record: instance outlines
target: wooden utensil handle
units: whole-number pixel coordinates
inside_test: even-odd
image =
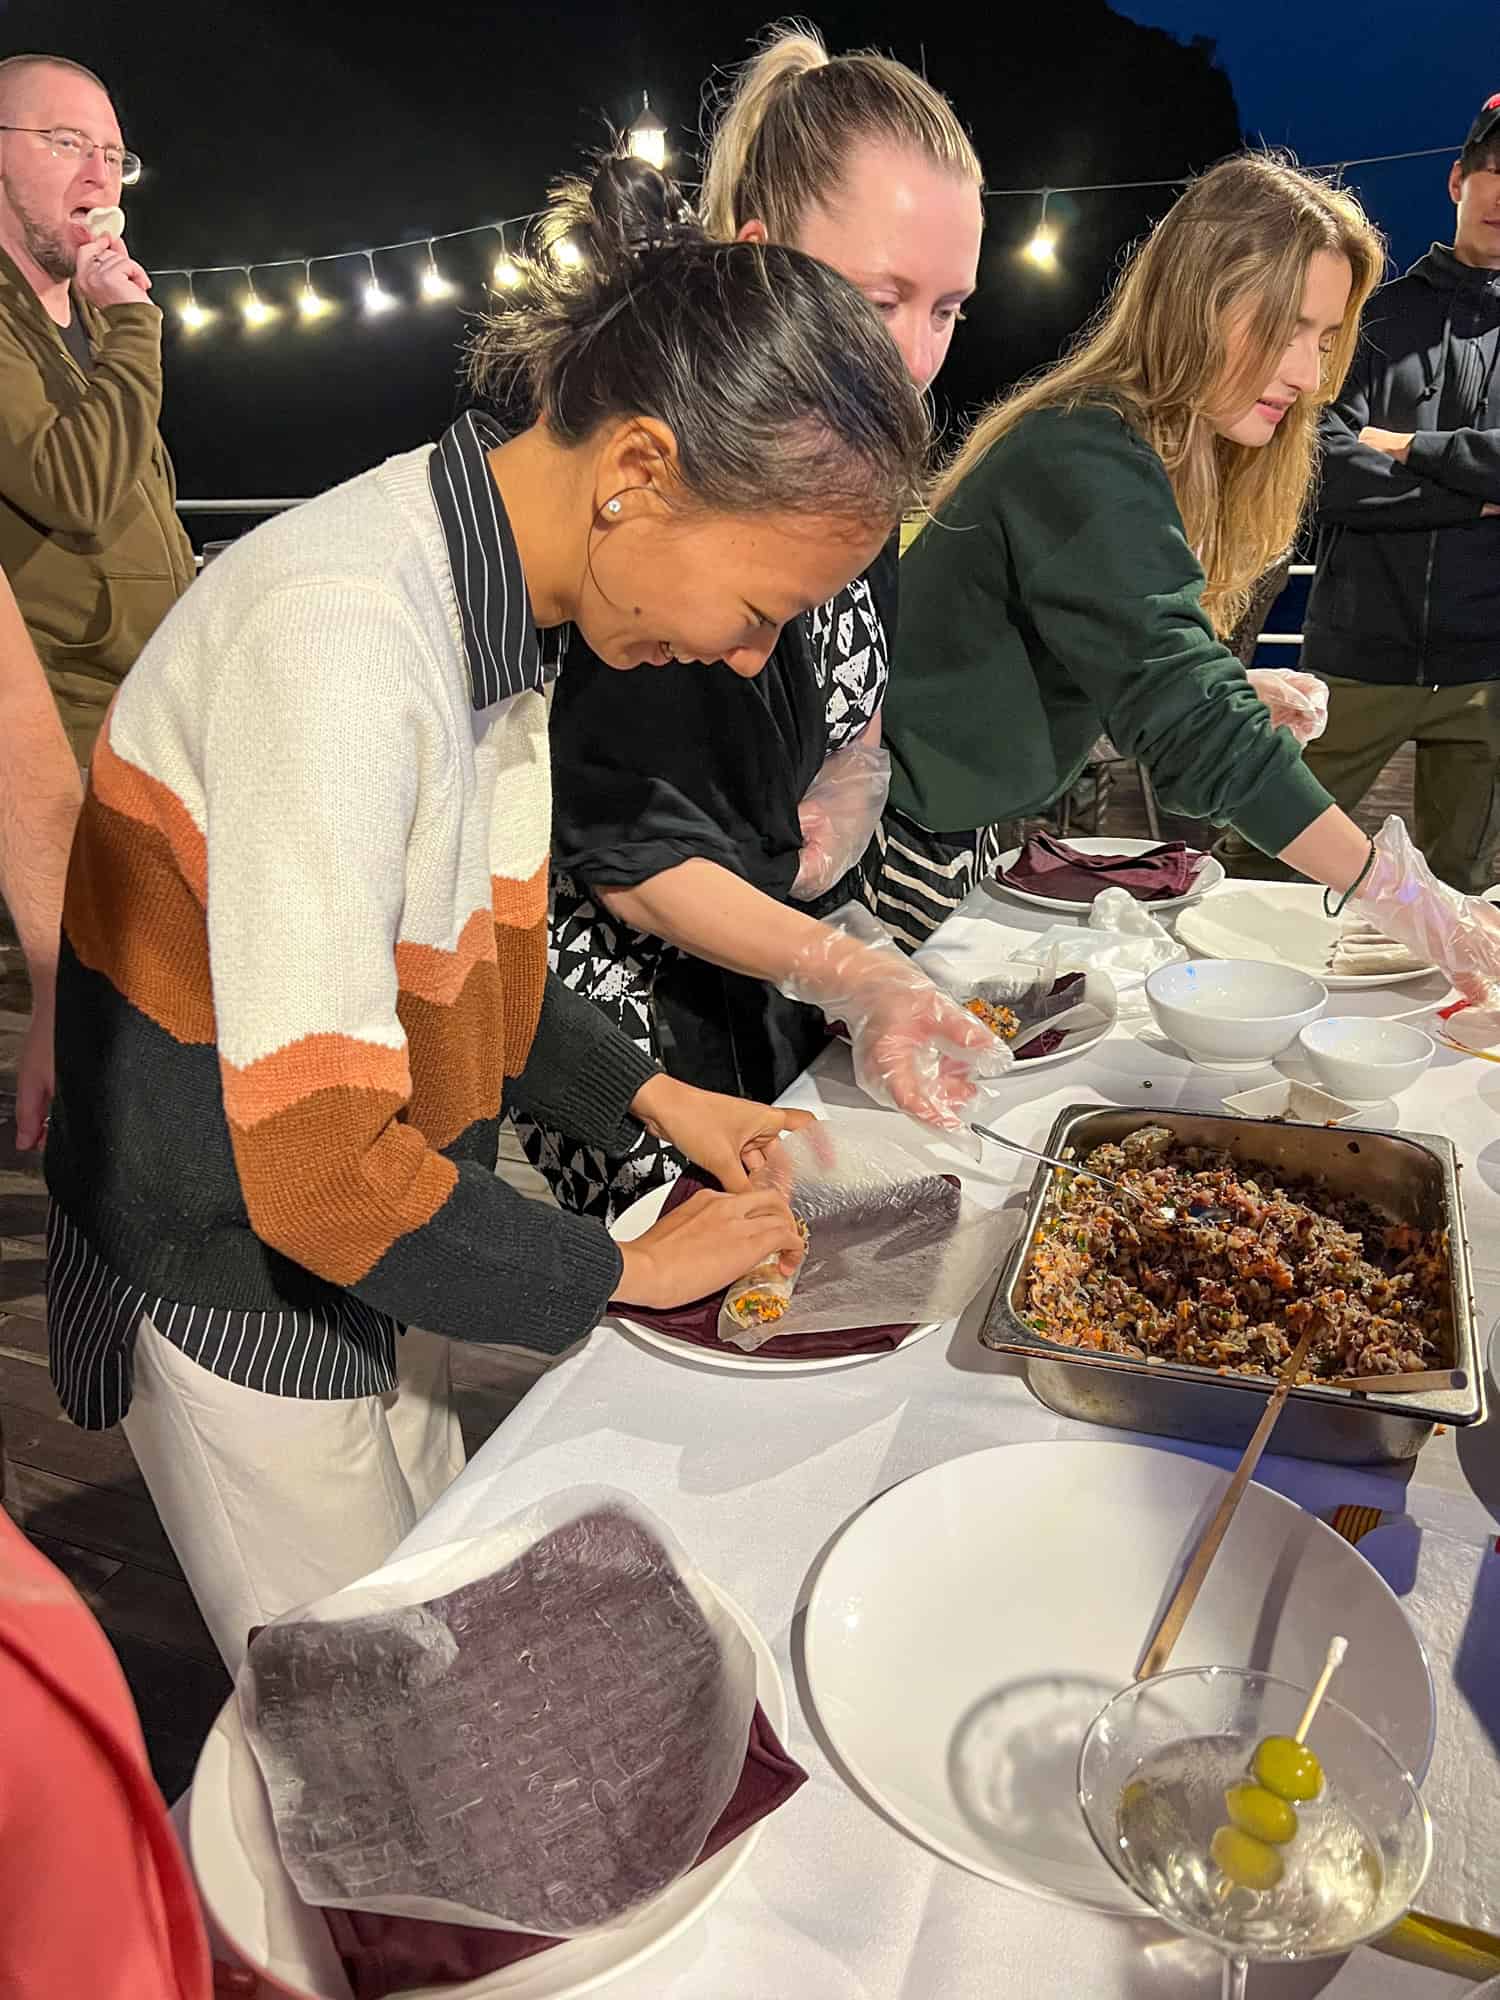
[[[1303,1333],[1280,1378],[1232,1476],[1231,1480],[1146,1648],[1136,1679],[1141,1681],[1162,1672],[1188,1618],[1312,1342],[1315,1327],[1310,1325]]]
[[[1376,1393],[1419,1393],[1433,1391],[1463,1390],[1469,1382],[1466,1373],[1460,1369],[1438,1369],[1336,1377],[1328,1379],[1317,1385]]]

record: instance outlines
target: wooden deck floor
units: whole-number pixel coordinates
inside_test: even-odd
[[[14,1153],[13,1077],[28,996],[14,941],[0,944],[0,1427],[3,1431],[7,1508],[88,1600],[112,1641],[137,1701],[158,1781],[170,1799],[187,1785],[199,1747],[230,1685],[120,1432],[86,1433],[69,1424],[55,1400],[47,1373],[42,1238],[45,1202],[36,1160]],[[545,1365],[520,1353],[459,1346],[454,1357],[464,1431],[471,1453],[514,1406]],[[1409,754],[1393,762],[1361,815],[1373,828],[1387,812],[1410,810],[1411,764]],[[1129,776],[1118,779],[1106,821],[1107,831],[1145,834],[1138,796]]]

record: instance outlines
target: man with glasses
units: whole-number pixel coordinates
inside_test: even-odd
[[[147,639],[195,573],[191,549],[176,515],[173,473],[160,433],[162,315],[150,298],[150,280],[117,233],[89,234],[89,211],[118,206],[122,188],[138,180],[141,162],[125,148],[110,97],[94,73],[64,58],[26,54],[0,61],[0,555],[52,688],[76,757],[85,763],[112,694]]]

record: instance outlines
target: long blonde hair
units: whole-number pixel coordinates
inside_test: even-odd
[[[772,242],[793,244],[806,210],[835,194],[845,174],[852,147],[871,138],[915,150],[935,164],[982,187],[982,170],[974,148],[946,97],[904,64],[870,51],[832,57],[811,23],[787,22],[769,31],[755,55],[736,72],[731,90],[721,97],[704,171],[700,211],[710,236],[731,241],[748,221],[760,220]]]
[[[938,482],[932,508],[938,513],[967,475],[1014,426],[1034,410],[1100,404],[1114,410],[1153,446],[1166,468],[1189,541],[1205,572],[1204,608],[1221,636],[1232,630],[1256,582],[1294,542],[1314,474],[1319,410],[1338,394],[1355,352],[1361,311],[1385,268],[1385,242],[1351,194],[1275,156],[1244,154],[1227,159],[1197,178],[1132,254],[1099,317],[1065,358],[983,412]],[[1219,437],[1208,417],[1212,407],[1255,400],[1296,330],[1308,265],[1318,251],[1346,257],[1354,275],[1348,309],[1330,348],[1316,393],[1299,398],[1265,447],[1241,446]],[[1230,371],[1229,335],[1243,326],[1244,349]]]

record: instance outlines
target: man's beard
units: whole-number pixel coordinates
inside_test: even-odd
[[[64,283],[73,277],[77,255],[76,247],[60,228],[44,223],[32,216],[19,201],[9,187],[3,188],[21,227],[24,244],[28,255],[49,278]]]

